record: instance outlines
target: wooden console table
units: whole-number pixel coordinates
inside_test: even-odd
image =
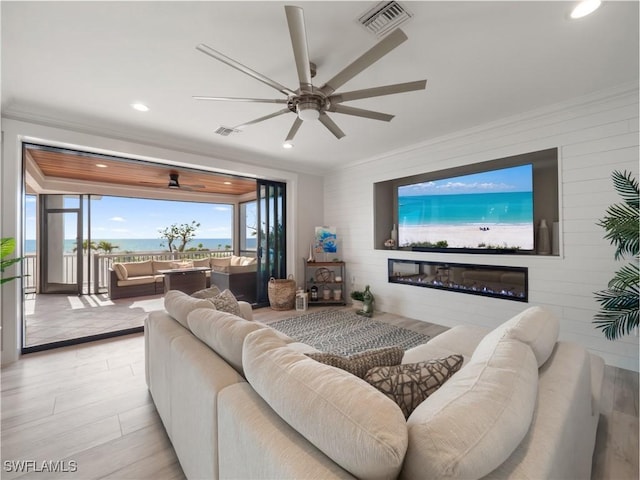
[[[190,294],[206,288],[206,272],[211,269],[207,267],[195,267],[191,268],[163,270],[158,270],[158,273],[164,274],[164,291],[165,293],[171,290],[179,290],[185,293]]]

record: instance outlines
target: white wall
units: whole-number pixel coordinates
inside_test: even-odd
[[[529,268],[529,305],[540,305],[551,309],[561,320],[561,339],[578,342],[603,357],[608,364],[638,371],[638,337],[633,335],[614,342],[608,340],[591,322],[598,309],[593,292],[604,289],[614,273],[623,264],[613,260],[614,249],[603,237],[605,231],[596,225],[608,206],[620,200],[611,183],[611,172],[616,169],[633,171],[638,178],[638,86],[630,86],[479,127],[333,172],[325,178],[325,225],[337,225],[351,289],[371,284],[378,309],[442,325],[471,324],[494,327],[526,307],[522,303],[404,285],[387,283],[387,258],[397,258],[524,266]],[[373,184],[380,181],[546,149],[559,148],[561,257],[465,255],[373,250]]]
[[[0,195],[0,209],[2,216],[0,223],[0,237],[15,237],[21,246],[21,194],[22,176],[21,141],[27,141],[87,150],[198,168],[211,169],[236,174],[285,182],[287,186],[287,216],[288,234],[287,257],[288,273],[300,276],[302,271],[302,258],[308,254],[308,245],[313,233],[313,226],[322,224],[323,212],[322,196],[324,179],[320,176],[300,173],[237,162],[202,153],[187,152],[184,148],[172,148],[148,141],[144,143],[121,137],[107,137],[92,133],[87,129],[82,132],[68,128],[59,128],[40,124],[2,118],[3,139],[0,184],[2,188]],[[2,327],[2,363],[13,362],[19,357],[21,316],[20,280],[3,284],[0,290],[0,319]]]

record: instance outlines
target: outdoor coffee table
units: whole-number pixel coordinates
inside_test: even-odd
[[[206,272],[211,270],[207,267],[189,267],[191,268],[186,268],[162,270],[158,270],[158,273],[164,274],[164,291],[165,293],[171,290],[179,290],[185,293],[189,294],[206,288]]]

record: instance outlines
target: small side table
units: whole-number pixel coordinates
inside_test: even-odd
[[[179,290],[185,293],[190,294],[206,288],[206,272],[211,269],[207,267],[194,267],[192,268],[164,270],[158,270],[158,273],[164,274],[164,291],[165,293],[171,290]]]

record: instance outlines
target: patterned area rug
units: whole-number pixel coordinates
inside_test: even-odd
[[[341,310],[319,311],[270,323],[269,326],[300,342],[310,345],[323,352],[345,355],[350,355],[375,348],[394,346],[400,346],[405,350],[427,342],[431,338],[427,335],[358,315],[353,311]]]

